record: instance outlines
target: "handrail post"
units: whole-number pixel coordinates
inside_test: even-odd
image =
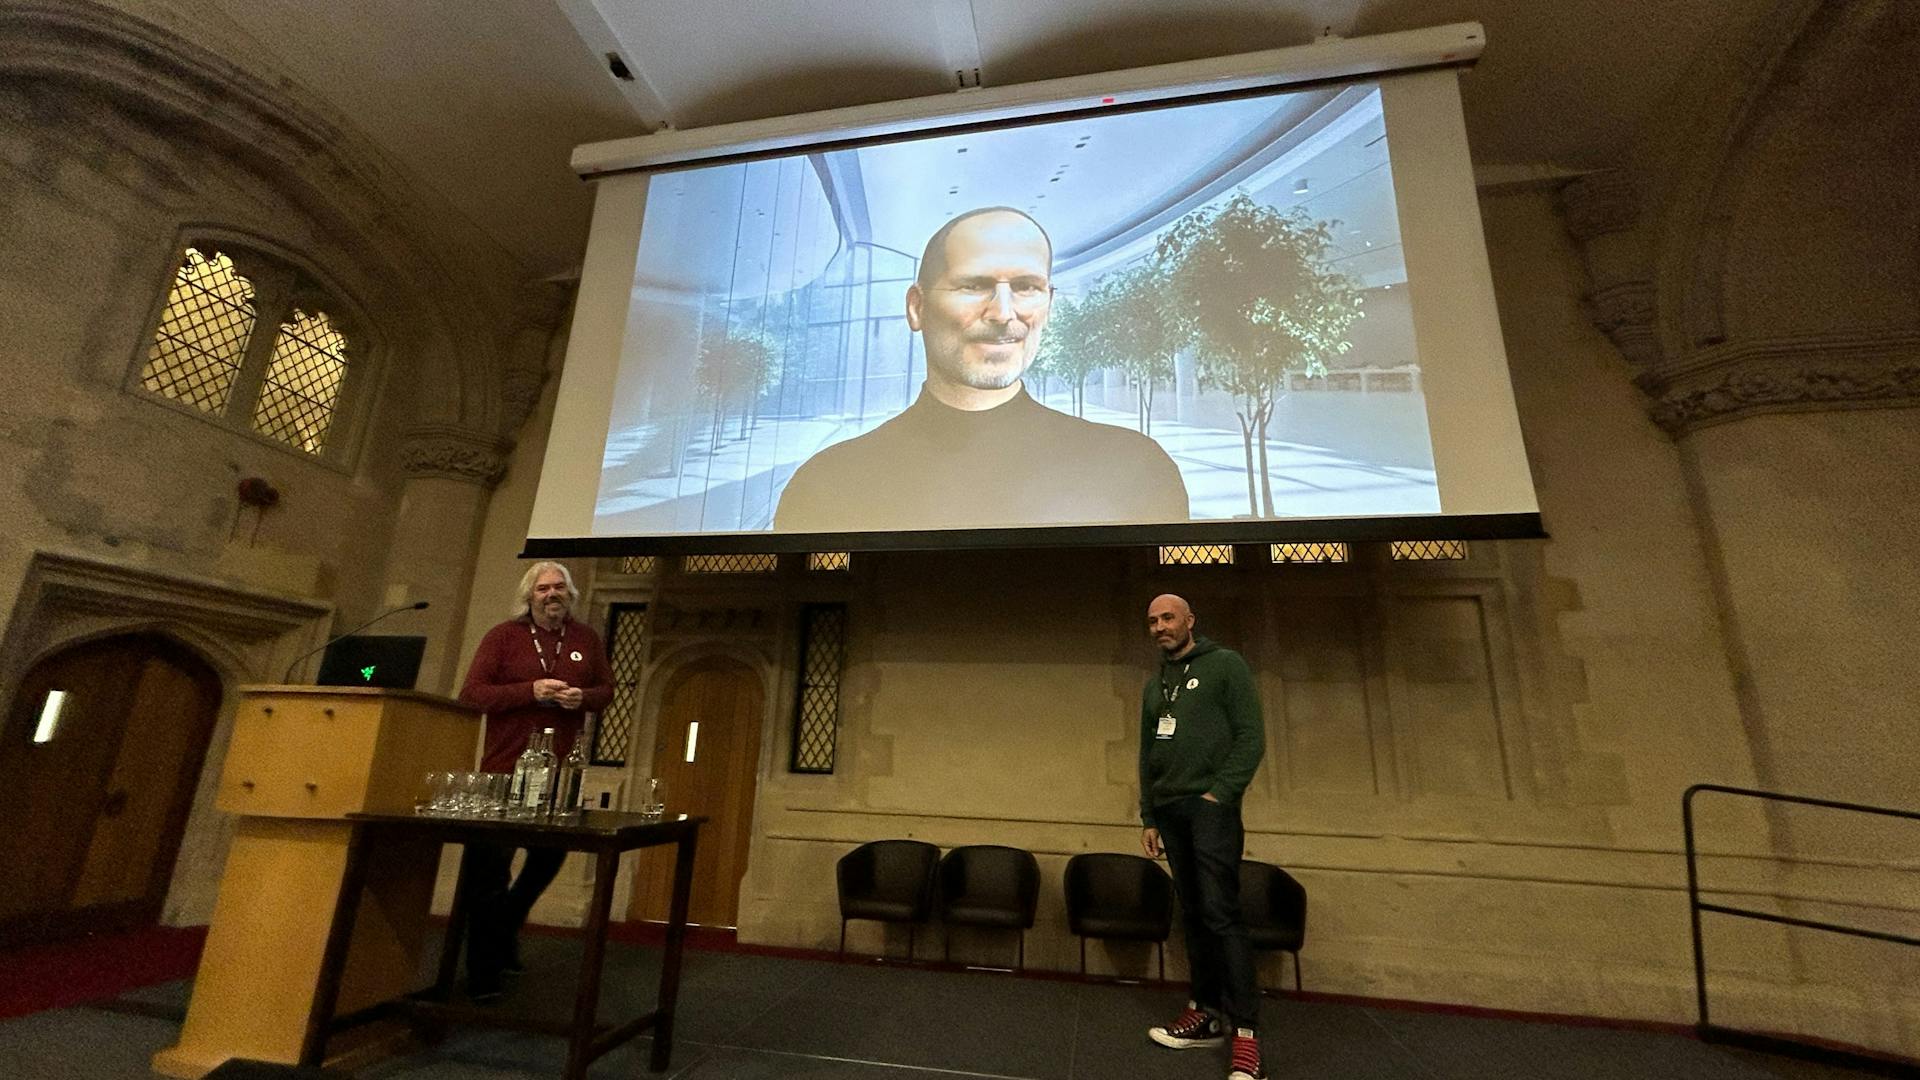
[[[1698,882],[1692,799],[1703,785],[1695,784],[1685,790],[1682,801],[1684,848],[1687,877],[1688,900],[1697,1001],[1697,1030],[1704,1032],[1709,1025],[1708,1003]]]
[[[1710,1022],[1701,914],[1707,912],[1919,947],[1918,937],[1714,903],[1702,903],[1693,811],[1694,796],[1704,791],[1757,800],[1761,803],[1785,803],[1920,822],[1920,811],[1861,804],[1710,783],[1696,783],[1686,788],[1682,797],[1683,839],[1698,1018],[1696,1029],[1702,1040],[1733,1042],[1813,1060],[1835,1062],[1876,1072],[1891,1068],[1887,1075],[1913,1076],[1912,1062],[1901,1058],[1897,1063],[1868,1052],[1712,1026]]]

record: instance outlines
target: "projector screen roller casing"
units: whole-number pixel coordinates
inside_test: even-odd
[[[1063,544],[1412,539],[1541,535],[1504,357],[1453,69],[1355,79],[1192,93],[1137,90],[1149,103],[1088,112],[1080,85],[1064,118],[1029,99],[1014,126],[979,126],[965,96],[868,108],[915,116],[919,130],[846,141],[851,109],[816,117],[820,144],[806,142],[807,118],[643,138],[576,153],[603,171],[658,138],[673,168],[652,164],[597,180],[594,217],[527,550],[529,554],[761,551]],[[1130,320],[1145,309],[1178,311],[1179,345],[1129,356],[1127,343],[1155,339]],[[967,218],[934,247],[922,247],[944,222],[996,205],[1016,210]],[[1229,59],[1207,62],[1215,88]]]

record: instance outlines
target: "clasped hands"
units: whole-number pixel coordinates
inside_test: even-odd
[[[583,690],[569,685],[563,680],[551,678],[543,678],[533,682],[532,688],[535,701],[542,704],[554,704],[567,709],[577,709],[581,707],[584,697]]]

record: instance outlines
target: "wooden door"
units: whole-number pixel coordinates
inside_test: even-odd
[[[220,678],[206,663],[178,645],[156,636],[135,634],[83,644],[41,660],[23,679],[0,730],[0,769],[15,797],[15,827],[0,831],[0,866],[35,868],[33,873],[10,873],[8,887],[0,893],[0,944],[146,925],[159,916],[221,699]]]
[[[740,661],[720,657],[694,661],[672,673],[660,701],[652,776],[660,780],[660,794],[669,814],[701,815],[709,819],[699,838],[688,919],[702,926],[735,927],[740,886],[749,850],[764,696],[760,677]],[[673,859],[671,848],[641,851],[630,918],[663,922],[669,913]]]

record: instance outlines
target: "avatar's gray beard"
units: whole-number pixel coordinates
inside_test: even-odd
[[[1015,368],[1005,369],[974,368],[962,363],[940,363],[936,365],[941,373],[950,381],[978,390],[1000,390],[1008,388],[1021,379],[1032,362],[1031,358],[1024,358]]]
[[[1007,388],[1020,379],[1024,373],[1024,367],[1001,372],[977,370],[961,370],[959,381],[970,388],[982,390],[998,390]]]

